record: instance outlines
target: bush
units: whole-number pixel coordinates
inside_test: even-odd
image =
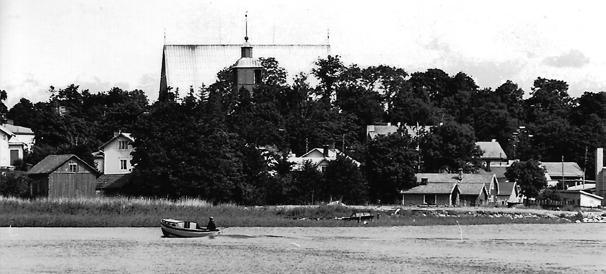
[[[23,197],[27,197],[29,192],[29,185],[31,181],[29,177],[22,173],[18,172],[6,172],[0,175],[0,195],[5,196]]]

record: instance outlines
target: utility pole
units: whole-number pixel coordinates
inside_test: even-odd
[[[562,190],[565,190],[565,186],[564,171],[564,155],[562,155],[561,158],[561,169],[562,185]]]
[[[342,137],[342,148],[341,153],[345,153],[345,134],[343,134]]]

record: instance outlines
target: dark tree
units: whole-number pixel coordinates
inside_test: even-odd
[[[324,179],[328,195],[334,200],[340,200],[345,203],[360,204],[367,201],[368,189],[367,183],[359,168],[353,161],[342,155],[338,155],[336,160],[330,161],[324,174]]]
[[[521,189],[522,194],[528,197],[537,197],[540,191],[547,186],[544,169],[540,167],[538,162],[533,160],[526,161],[516,162],[507,168],[505,175],[508,180],[512,182],[517,182]]]
[[[479,157],[481,153],[479,149],[475,144],[475,136],[472,126],[451,122],[440,126],[432,128],[431,133],[422,138],[420,146],[424,170],[427,172],[438,172],[442,171],[455,172],[462,168],[466,172],[472,172],[476,170],[479,164]]]
[[[372,202],[379,200],[392,203],[399,199],[399,191],[414,186],[414,176],[418,163],[418,151],[415,150],[416,144],[406,135],[398,133],[386,136],[380,136],[367,144],[365,164],[366,175],[369,185],[369,195]]]

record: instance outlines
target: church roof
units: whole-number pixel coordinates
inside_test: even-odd
[[[217,73],[221,70],[232,65],[240,58],[242,44],[208,44],[204,45],[165,45],[163,49],[164,70],[162,74],[166,81],[166,85],[185,92],[192,86],[196,89],[203,84],[207,86],[215,82]],[[265,57],[273,57],[278,61],[280,66],[287,70],[290,79],[301,72],[310,73],[314,63],[319,58],[327,58],[331,47],[327,44],[312,45],[308,44],[287,44],[283,45],[267,44],[260,45],[253,45],[253,54],[254,58]]]

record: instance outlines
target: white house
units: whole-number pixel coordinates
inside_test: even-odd
[[[9,124],[4,124],[2,126],[13,133],[13,137],[10,139],[9,143],[10,157],[9,162],[11,165],[17,160],[23,160],[25,153],[31,150],[35,142],[35,137],[34,132],[30,128]]]
[[[318,170],[324,172],[330,161],[336,160],[338,155],[343,155],[347,158],[351,160],[356,166],[360,166],[360,163],[354,159],[344,154],[337,149],[333,148],[323,147],[325,148],[314,148],[309,151],[301,156],[297,157],[293,155],[288,158],[288,161],[294,163],[293,170],[301,170],[307,161],[308,162],[316,166]]]
[[[98,170],[105,174],[127,174],[132,172],[132,167],[131,163],[132,157],[134,139],[132,138],[130,133],[117,132],[113,134],[115,136],[99,147],[100,151],[93,154]],[[103,160],[99,159],[99,155],[103,155]]]
[[[15,135],[13,133],[4,127],[0,125],[0,168],[3,167],[8,167],[11,165],[10,160],[9,143],[10,139]]]

